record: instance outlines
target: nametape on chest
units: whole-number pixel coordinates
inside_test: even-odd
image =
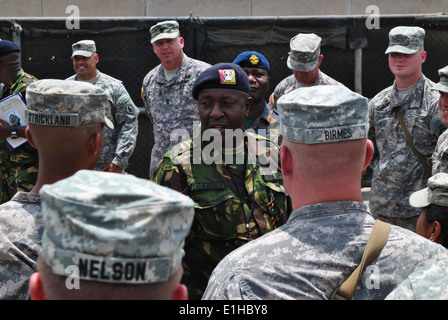
[[[281,181],[283,180],[282,174],[280,173],[274,173],[276,174],[264,175],[263,174],[263,178],[266,182]]]
[[[214,190],[221,190],[225,188],[225,184],[222,182],[211,182],[207,183],[195,183],[191,185],[191,191],[195,191]]]

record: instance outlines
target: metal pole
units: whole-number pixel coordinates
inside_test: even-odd
[[[22,64],[22,56],[21,37],[22,27],[18,24],[14,22],[12,26],[11,25],[12,33],[12,41],[21,49],[19,56],[20,67]]]
[[[354,59],[354,88],[356,93],[362,94],[362,48],[357,48],[356,50],[355,48]]]

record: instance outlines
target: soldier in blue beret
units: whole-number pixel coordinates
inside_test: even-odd
[[[237,56],[233,62],[243,68],[248,76],[250,87],[250,95],[253,101],[253,106],[244,124],[244,129],[253,129],[256,133],[263,134],[270,134],[272,139],[276,142],[279,131],[278,124],[279,117],[276,111],[270,109],[265,99],[269,88],[269,81],[270,65],[265,56],[258,52],[254,51],[245,51]],[[262,131],[263,129],[268,132]]]
[[[15,139],[19,137],[25,138],[25,130],[26,126],[11,124],[4,120],[0,120],[0,204],[8,201],[19,191],[29,192],[34,186],[37,178],[38,166],[38,152],[27,142],[13,149],[7,144],[6,138]],[[0,99],[3,99],[13,94],[20,93],[23,99],[26,99],[25,95],[27,87],[33,82],[39,80],[22,69],[20,63],[20,48],[13,42],[6,40],[0,40],[0,83],[3,84],[3,88],[0,87]]]

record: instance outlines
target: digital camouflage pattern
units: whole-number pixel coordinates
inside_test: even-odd
[[[284,95],[277,101],[277,105],[280,117],[280,129],[283,139],[297,143],[308,144],[313,144],[332,143],[366,138],[368,131],[368,120],[367,99],[345,87],[329,85],[307,87],[300,90],[296,90]]]
[[[292,213],[287,223],[259,239],[250,242],[232,252],[220,262],[212,274],[203,299],[229,300],[234,299],[256,300],[305,299],[330,299],[339,286],[345,281],[358,265],[373,227],[374,221],[366,204],[354,201],[342,201],[338,202],[324,202],[319,204],[304,206]],[[361,276],[354,294],[354,300],[382,300],[401,282],[414,271],[428,264],[448,257],[448,250],[408,230],[392,225],[388,241],[377,258],[367,267],[371,272],[364,272]]]
[[[423,208],[428,206],[431,204],[448,207],[448,173],[441,172],[443,173],[438,173],[432,176],[428,179],[428,187],[412,193],[409,199],[410,204],[414,207],[419,208]]]
[[[159,185],[146,179],[141,179],[129,174],[119,174],[89,170],[80,170],[70,177],[49,185],[44,185],[40,191],[45,230],[43,235],[41,256],[48,266],[52,268],[53,273],[66,276],[66,268],[70,266],[78,266],[80,279],[102,282],[117,283],[149,283],[164,282],[181,267],[184,241],[190,229],[194,214],[194,204],[192,200],[176,191]]]
[[[110,106],[106,111],[106,116],[114,125],[114,129],[104,128],[104,146],[95,170],[101,170],[107,165],[112,163],[125,170],[128,168],[130,159],[135,148],[138,134],[138,120],[139,110],[135,105],[126,89],[121,81],[98,71],[98,75],[89,82],[103,89],[108,96]],[[76,74],[66,80],[77,80]]]
[[[386,55],[391,52],[407,54],[413,54],[417,52],[421,47],[424,47],[425,29],[418,27],[399,26],[392,29],[389,33],[389,45],[385,52]]]
[[[97,51],[95,42],[92,40],[82,40],[77,42],[72,45],[72,54],[71,58],[72,58],[77,55],[88,57],[93,56],[91,55]]]
[[[284,95],[294,90],[306,86],[300,84],[296,79],[293,74],[282,80],[275,88],[274,91],[271,95],[269,101],[269,107],[272,109],[277,110],[277,106],[276,104],[279,98]],[[335,80],[324,73],[320,69],[319,72],[318,77],[314,85],[338,85],[343,86],[343,84]]]
[[[403,282],[386,297],[386,300],[448,300],[448,275],[446,271],[448,270],[448,260],[442,260],[422,268],[409,275]]]
[[[158,23],[150,28],[151,39],[151,43],[153,43],[161,39],[171,39],[175,38],[180,35],[179,34],[179,25],[177,21],[172,20],[170,21],[163,21]]]
[[[312,34],[299,34],[293,37],[290,41],[290,54],[287,60],[287,65],[289,69],[304,72],[308,72],[313,70],[317,67],[319,60],[320,52],[321,38],[315,34],[311,33]]]
[[[448,172],[448,130],[445,130],[439,137],[436,146],[435,150],[431,157],[432,163],[432,175],[442,172]]]
[[[39,194],[33,193],[17,192],[9,202],[0,205],[0,300],[24,300],[29,299],[29,278],[37,269],[36,265],[38,254],[41,249],[41,240],[44,228]]]
[[[154,142],[151,154],[150,173],[152,179],[154,170],[163,157],[163,155],[179,142],[177,139],[171,142],[170,135],[177,130],[186,130],[185,140],[192,138],[196,128],[194,128],[194,122],[200,123],[199,114],[196,100],[192,98],[192,88],[198,75],[210,66],[209,64],[201,61],[190,58],[185,55],[175,77],[169,81],[166,80],[163,67],[161,64],[154,68],[145,76],[142,86],[142,97],[147,114],[153,124]]]
[[[370,128],[368,137],[374,144],[376,151],[370,165],[373,169],[373,173],[369,206],[374,217],[380,217],[405,219],[419,216],[422,211],[409,205],[409,197],[411,193],[426,187],[429,176],[415,154],[409,146],[408,142],[395,114],[394,108],[400,108],[406,125],[413,138],[414,146],[426,159],[431,167],[431,158],[437,143],[437,138],[430,130],[431,122],[439,115],[438,102],[439,94],[429,89],[435,84],[422,74],[418,81],[415,89],[403,102],[399,103],[398,92],[395,84],[378,93],[369,103],[369,116]]]
[[[106,93],[99,87],[86,82],[82,82],[54,79],[44,79],[30,84],[27,91],[26,98],[29,106],[25,112],[27,123],[41,126],[64,127],[77,127],[103,123],[109,128],[113,129],[113,124],[106,116],[106,111],[108,108],[108,99]]]
[[[8,201],[19,191],[29,192],[33,188],[37,179],[38,165],[38,154],[36,149],[27,142],[15,149],[10,151],[5,140],[0,139],[0,204]],[[32,75],[27,73],[21,68],[12,83],[11,88],[3,88],[1,99],[5,98],[12,94],[20,92],[25,99],[25,91],[29,84],[38,80],[37,78]]]
[[[186,240],[183,264],[185,273],[183,279],[189,290],[189,299],[196,299],[200,298],[207,284],[209,276],[219,261],[230,252],[254,239],[259,237],[284,224],[291,211],[291,202],[284,187],[278,155],[278,147],[264,137],[247,132],[244,147],[232,152],[236,160],[238,156],[244,156],[244,165],[237,161],[207,164],[208,159],[204,158],[200,161],[194,160],[195,146],[195,139],[182,142],[177,148],[179,152],[172,155],[168,152],[155,171],[155,181],[160,184],[179,191],[193,199],[195,203],[195,217],[191,231]],[[205,150],[205,144],[200,150]]]
[[[39,194],[18,192],[10,201],[0,205],[0,298],[9,299],[28,299],[28,279],[36,269],[37,254],[41,249],[41,241],[43,225]],[[102,89],[89,83],[52,79],[46,79],[33,82],[28,87],[26,95],[28,104],[28,110],[34,112],[36,116],[41,114],[45,115],[45,119],[55,119],[59,116],[64,116],[68,113],[77,119],[78,124],[83,125],[95,123],[107,122],[105,115],[105,110],[108,106],[106,94]]]

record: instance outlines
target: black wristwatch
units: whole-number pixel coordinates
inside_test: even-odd
[[[12,139],[15,139],[19,137],[18,132],[17,134],[17,129],[16,125],[14,125],[11,127],[11,131],[10,136]]]

